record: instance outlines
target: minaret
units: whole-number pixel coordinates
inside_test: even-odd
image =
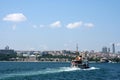
[[[78,46],[78,44],[76,44],[76,54],[79,55]]]

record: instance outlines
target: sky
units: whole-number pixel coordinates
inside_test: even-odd
[[[8,45],[11,49],[20,50],[76,50],[76,45],[77,43],[79,47],[79,51],[85,50],[89,50],[101,51],[102,47],[106,46],[112,49],[111,43],[115,43],[116,51],[120,51],[120,4],[119,6],[120,0],[0,0],[0,49],[4,49],[4,47]]]

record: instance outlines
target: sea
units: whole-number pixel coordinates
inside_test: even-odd
[[[120,80],[120,63],[90,63],[90,68],[86,69],[74,68],[70,67],[70,62],[0,62],[0,80]]]

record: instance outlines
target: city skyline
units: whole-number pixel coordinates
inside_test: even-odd
[[[113,43],[111,47],[109,46],[110,47],[106,46],[103,46],[100,51],[94,51],[93,49],[89,50],[79,50],[78,44],[76,44],[76,50],[67,50],[69,51],[82,52],[87,52],[85,51],[92,53],[90,52],[95,53],[93,52],[97,53],[95,52],[106,53],[112,53],[113,54],[120,53],[120,51],[117,51],[116,53],[115,49],[116,47],[114,43]],[[31,49],[27,50],[23,49],[25,50],[18,50],[20,49],[16,50],[12,48],[11,49],[8,45],[6,46],[5,47],[0,49],[1,50],[9,50],[22,51],[64,51],[65,50],[66,52],[66,49],[60,50],[39,50],[41,49],[37,50],[29,50]]]
[[[50,1],[46,0],[42,1],[36,1],[30,0],[32,1],[25,0],[27,1],[23,0],[18,1],[14,0],[10,1],[2,0],[0,2],[0,13],[1,11],[0,18],[0,48],[4,48],[7,45],[16,50],[66,50],[64,49],[72,50],[76,50],[76,45],[77,43],[79,47],[79,51],[84,50],[90,50],[101,51],[101,48],[104,46],[110,47],[112,50],[112,45],[114,42],[115,46],[115,50],[120,52],[120,40],[119,36],[120,32],[119,29],[120,29],[119,25],[120,19],[119,13],[120,15],[120,4],[119,6],[120,1],[118,0],[115,1],[111,0],[107,1],[101,0],[102,1],[92,0],[93,1],[85,0],[78,0],[72,1],[74,0],[68,1],[56,1],[52,0]]]

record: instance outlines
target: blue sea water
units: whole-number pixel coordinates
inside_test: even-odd
[[[87,69],[71,68],[69,62],[0,62],[0,80],[120,80],[120,63],[92,63],[91,62],[90,67],[91,68]]]

